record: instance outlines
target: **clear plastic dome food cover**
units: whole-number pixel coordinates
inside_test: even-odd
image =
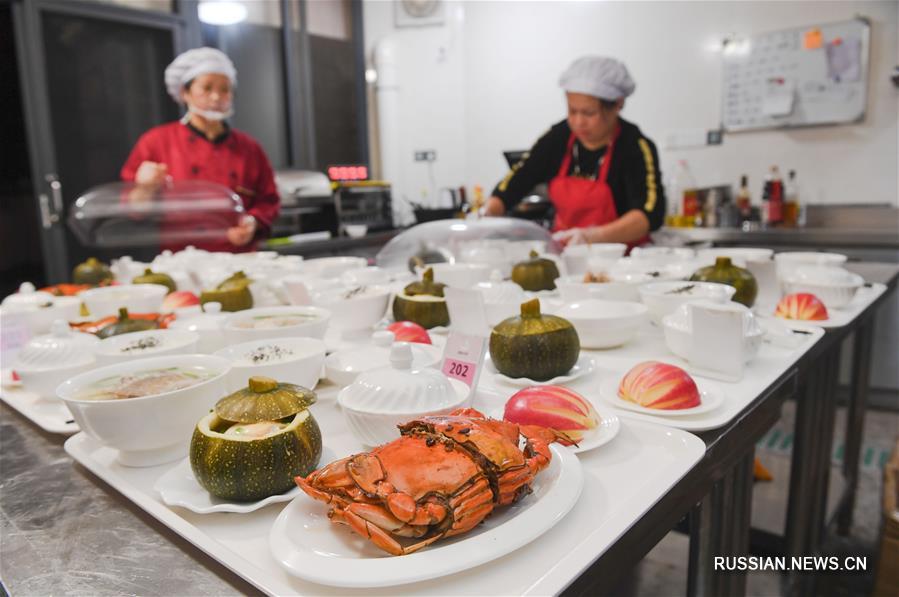
[[[76,200],[68,218],[68,225],[81,243],[87,246],[112,248],[193,244],[224,239],[228,228],[236,226],[245,214],[243,203],[239,196],[225,186],[205,181],[188,180],[167,183],[154,193],[147,193],[132,183],[110,183],[92,188]]]
[[[530,221],[511,218],[485,218],[476,220],[451,219],[428,222],[417,225],[394,237],[376,256],[377,265],[386,269],[415,271],[415,267],[430,263],[487,263],[507,275],[515,263],[527,259],[531,249],[543,254],[549,253],[558,254],[561,248],[552,238],[548,230]]]

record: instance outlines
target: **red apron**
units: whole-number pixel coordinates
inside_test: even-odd
[[[565,155],[557,175],[550,181],[548,189],[550,198],[556,210],[553,232],[572,228],[603,225],[614,221],[619,217],[611,189],[607,183],[607,179],[615,145],[620,133],[620,125],[609,144],[596,180],[591,180],[581,177],[568,175],[575,136],[572,132],[569,138]],[[628,253],[631,248],[650,242],[648,235],[633,243],[628,243]]]

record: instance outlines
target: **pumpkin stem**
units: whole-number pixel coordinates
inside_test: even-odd
[[[730,267],[732,264],[730,257],[717,257],[715,265],[716,268],[726,267]]]
[[[144,272],[144,274],[145,276],[152,275],[154,274],[150,268],[146,268]]]
[[[538,252],[532,249],[529,253],[529,257],[532,259],[536,258],[539,256]]]
[[[123,307],[122,307],[120,308],[119,309],[119,320],[121,321],[128,320],[129,318],[129,314],[127,308]]]
[[[254,393],[265,393],[277,389],[278,383],[276,380],[269,377],[261,376],[254,376],[249,378],[248,383],[249,389]]]
[[[433,282],[434,278],[434,275],[433,268],[428,267],[424,272],[422,277],[423,281],[429,283]]]
[[[539,298],[534,298],[529,301],[522,303],[520,307],[521,318],[539,318],[541,315]]]

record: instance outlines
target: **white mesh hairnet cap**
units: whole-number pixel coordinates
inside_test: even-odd
[[[185,84],[200,75],[207,74],[222,74],[230,79],[232,86],[236,86],[237,82],[236,78],[237,74],[234,65],[227,55],[215,48],[204,47],[189,50],[176,57],[166,69],[164,76],[167,92],[179,104],[183,103],[181,92]]]
[[[574,61],[563,73],[559,79],[559,85],[567,92],[584,94],[611,101],[627,97],[635,91],[635,84],[624,64],[612,58],[595,56],[584,56]]]

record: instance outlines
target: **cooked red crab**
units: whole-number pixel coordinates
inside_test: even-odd
[[[496,506],[512,504],[530,492],[535,475],[550,463],[549,444],[566,436],[554,430],[490,419],[474,409],[460,409],[446,416],[423,417],[400,426],[401,437],[370,452],[358,454],[331,463],[307,476],[295,478],[299,487],[310,496],[331,505],[329,516],[333,522],[347,524],[352,530],[392,555],[405,555],[416,551],[440,539],[469,531],[488,516]],[[519,435],[526,438],[524,449],[519,448]],[[401,543],[400,538],[411,538],[419,540]]]

